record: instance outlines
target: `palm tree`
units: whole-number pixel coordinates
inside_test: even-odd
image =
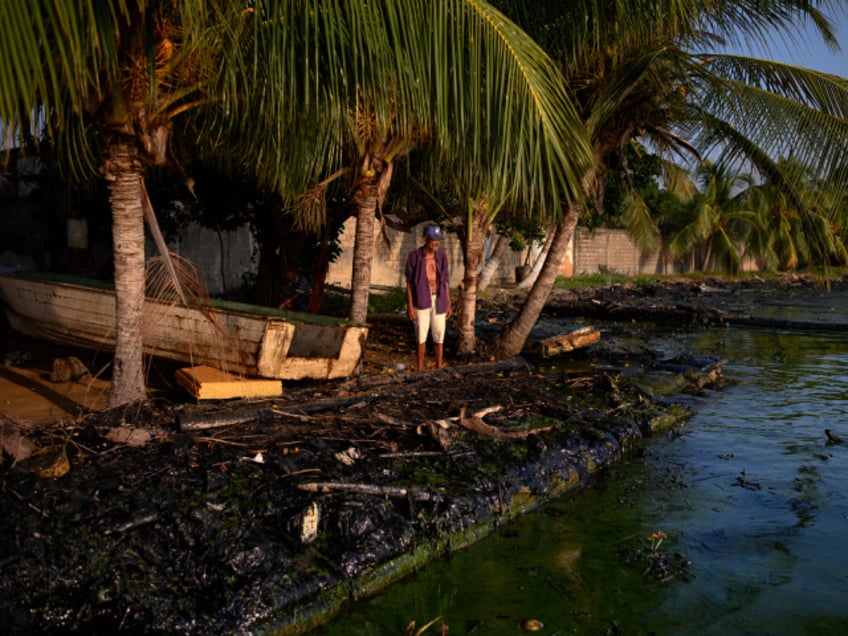
[[[113,253],[116,293],[116,346],[110,407],[145,398],[142,363],[141,324],[144,289],[144,217],[151,212],[142,176],[145,166],[167,164],[173,116],[191,100],[195,92],[191,58],[195,43],[178,29],[170,3],[102,3],[42,2],[36,4],[14,0],[4,5],[0,52],[0,118],[7,124],[33,133],[45,113],[48,135],[55,138],[57,149],[74,159],[64,164],[75,176],[91,176],[96,160],[85,134],[92,133],[102,150],[98,168],[107,182],[113,215]],[[187,81],[174,81],[183,75]]]
[[[700,191],[684,209],[686,218],[662,218],[657,221],[662,226],[673,224],[677,226],[669,246],[672,253],[680,255],[692,252],[699,247],[702,251],[698,269],[705,270],[714,262],[719,263],[732,272],[739,272],[744,254],[740,251],[749,245],[758,245],[758,238],[764,234],[760,215],[751,206],[750,189],[753,181],[749,174],[731,174],[726,167],[721,168],[706,160],[699,166],[696,176]]]
[[[805,171],[792,160],[779,162],[782,172],[799,175],[793,181],[796,187],[789,192],[770,183],[763,183],[751,187],[747,193],[750,206],[757,214],[762,233],[756,236],[757,241],[749,241],[751,249],[769,266],[784,269],[794,269],[805,263],[816,263],[826,265],[830,262],[842,264],[848,262],[848,256],[841,231],[845,211],[840,205],[840,192],[844,193],[844,186],[824,181],[814,180],[804,175]],[[818,229],[817,235],[819,243],[811,243],[804,224],[805,215],[808,224],[815,224]]]
[[[357,210],[350,319],[365,321],[373,253],[375,219],[386,196],[397,161],[416,148],[427,153],[432,171],[453,185],[461,183],[463,192],[473,192],[470,205],[477,213],[471,217],[486,227],[485,218],[506,202],[520,202],[529,206],[556,205],[560,197],[572,197],[579,189],[579,176],[589,159],[589,150],[575,109],[555,64],[526,34],[487,3],[456,0],[437,2],[411,2],[416,19],[394,15],[398,8],[392,3],[374,4],[369,23],[385,23],[386,43],[377,37],[364,42],[360,56],[369,59],[385,55],[392,41],[406,42],[408,49],[395,50],[398,75],[357,91],[358,102],[350,108],[339,132],[346,143],[345,168],[334,175],[353,175],[350,191]],[[466,234],[482,241],[482,231],[468,227]],[[378,99],[383,99],[390,108],[378,109]],[[413,79],[412,86],[401,85],[406,76]],[[422,30],[417,26],[422,21],[429,27]]]
[[[609,162],[623,159],[623,151],[632,140],[644,139],[660,152],[697,157],[718,154],[720,163],[732,166],[745,162],[790,195],[794,189],[793,176],[780,170],[778,159],[792,148],[794,157],[817,174],[844,181],[847,138],[844,120],[848,107],[848,83],[844,79],[767,60],[723,54],[714,50],[725,40],[767,42],[777,34],[792,38],[798,21],[811,20],[828,43],[836,45],[830,26],[817,7],[845,11],[841,3],[825,0],[816,4],[802,0],[691,2],[623,2],[565,6],[560,3],[536,3],[531,11],[507,12],[532,34],[563,64],[566,80],[577,96],[588,136],[592,139],[595,161],[585,175],[585,200],[598,201]],[[539,277],[520,313],[493,341],[494,354],[507,357],[520,351],[547,298],[559,267],[579,216],[580,201],[575,201],[558,226],[548,258],[552,266]],[[822,227],[804,206],[801,218],[809,244],[825,246]]]
[[[139,0],[117,3],[80,3],[75,0],[7,0],[0,15],[0,121],[36,132],[39,113],[47,113],[47,133],[65,151],[70,172],[90,177],[98,168],[108,183],[113,215],[113,249],[118,320],[110,407],[144,399],[141,320],[144,290],[144,221],[156,227],[143,176],[149,166],[169,163],[181,173],[170,143],[173,131],[186,131],[242,169],[246,167],[291,202],[342,168],[345,148],[352,138],[350,130],[363,122],[385,135],[355,154],[363,159],[355,187],[366,219],[375,206],[394,148],[424,135],[443,157],[452,158],[457,178],[476,178],[495,199],[520,195],[532,201],[541,182],[553,196],[576,191],[578,167],[588,158],[576,115],[552,62],[516,26],[485,2],[466,0],[409,0],[381,3],[288,0],[242,1]],[[370,283],[363,269],[357,288]],[[370,232],[363,228],[362,241],[367,247]]]

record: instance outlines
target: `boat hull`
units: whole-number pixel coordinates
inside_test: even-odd
[[[368,331],[367,326],[329,318],[237,303],[213,302],[202,309],[148,298],[145,302],[142,337],[144,353],[193,365],[207,365],[232,373],[285,380],[345,378],[358,372]],[[99,350],[113,350],[115,345],[115,291],[96,281],[85,281],[68,277],[55,278],[39,275],[0,275],[0,299],[4,303],[8,322],[13,329],[28,336],[60,344]]]

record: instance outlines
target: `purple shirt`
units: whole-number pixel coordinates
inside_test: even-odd
[[[421,246],[409,253],[406,264],[405,273],[407,281],[412,287],[413,303],[416,309],[427,309],[431,307],[431,298],[425,263],[425,247]],[[449,278],[447,257],[445,251],[439,250],[435,254],[437,281],[437,290],[436,313],[441,314],[447,312],[449,291],[448,286]]]

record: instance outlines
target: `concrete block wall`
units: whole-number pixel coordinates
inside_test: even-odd
[[[643,254],[641,250],[623,229],[598,229],[591,231],[586,228],[577,228],[574,240],[574,274],[591,274],[606,271],[627,275],[650,274],[680,274],[694,272],[702,257],[697,253],[675,258],[660,247],[648,254]],[[743,257],[741,271],[757,271],[761,268],[753,257]],[[721,269],[718,264],[712,263],[708,268],[717,271]]]
[[[577,228],[575,232],[574,245],[574,274],[596,273],[605,270],[628,275],[636,274],[642,271],[641,254],[624,231],[601,229],[590,231],[584,228]]]
[[[665,254],[659,248],[646,255],[627,234],[625,230],[600,228],[595,230],[580,227],[575,231],[574,246],[574,274],[591,274],[607,271],[625,275],[681,273],[685,269],[678,261]]]
[[[378,238],[372,268],[372,285],[378,287],[405,287],[404,269],[408,252],[420,246],[424,224],[415,227],[410,233],[403,233],[387,228],[386,233],[389,239],[388,247],[382,237]],[[342,252],[339,258],[330,265],[327,280],[328,284],[349,288],[351,284],[351,277],[355,236],[355,219],[350,219],[345,225],[340,238]],[[460,242],[456,235],[447,233],[441,243],[441,248],[447,253],[452,288],[457,287],[462,281],[464,268]],[[504,255],[501,265],[493,281],[495,285],[515,282],[515,268],[521,264],[522,254],[511,252]]]
[[[209,293],[214,296],[224,294],[240,288],[243,283],[242,274],[256,271],[256,263],[252,261],[256,245],[248,225],[231,231],[227,230],[220,233],[192,222],[181,232],[182,239],[178,242],[169,245],[169,248],[189,259],[197,266]],[[159,253],[152,240],[148,238],[146,246],[146,257],[154,256]]]
[[[562,275],[591,274],[606,271],[627,275],[684,273],[691,271],[698,259],[690,256],[679,259],[672,258],[660,249],[645,256],[623,230],[577,228],[574,240],[562,271]],[[220,236],[212,230],[192,224],[183,233],[183,241],[170,247],[196,262],[212,295],[240,287],[242,273],[256,271],[252,260],[255,244],[247,226]],[[422,224],[406,234],[387,228],[388,244],[378,236],[372,266],[372,286],[391,288],[405,286],[404,268],[408,253],[421,244]],[[350,288],[355,234],[355,219],[349,219],[340,237],[342,252],[338,260],[330,265],[327,283],[344,288]],[[447,253],[451,277],[450,285],[454,289],[461,283],[464,269],[460,243],[457,236],[447,233],[441,247]],[[493,286],[515,284],[515,269],[524,262],[526,254],[507,251],[493,280]],[[746,259],[743,269],[756,272],[758,266],[753,259]],[[148,256],[157,253],[151,242],[148,246]],[[223,252],[219,245],[223,239]]]

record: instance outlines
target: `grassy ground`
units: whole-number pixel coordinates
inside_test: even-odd
[[[559,276],[554,284],[554,289],[579,289],[589,287],[600,287],[623,284],[631,284],[641,287],[654,285],[663,281],[679,280],[683,279],[696,281],[717,278],[741,280],[778,280],[787,276],[796,275],[810,276],[823,282],[830,278],[844,277],[848,272],[848,267],[831,267],[826,270],[822,268],[812,268],[790,272],[763,271],[743,272],[734,275],[718,272],[697,272],[685,274],[640,274],[635,276],[622,274],[611,271],[591,274],[581,274],[570,277]]]

